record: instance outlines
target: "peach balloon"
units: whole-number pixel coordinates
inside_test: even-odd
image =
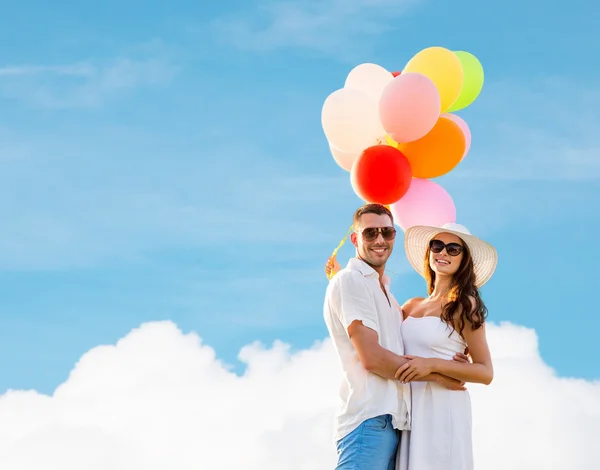
[[[413,177],[418,178],[433,178],[441,176],[449,172],[458,165],[464,155],[466,147],[466,140],[463,131],[457,123],[446,117],[440,117],[431,131],[423,137],[415,141],[398,145],[398,149],[406,156],[411,165]]]
[[[335,161],[340,167],[349,172],[351,171],[353,163],[359,157],[360,153],[345,152],[335,148],[335,147],[330,146],[330,150],[333,157]]]
[[[384,129],[395,142],[402,143],[414,141],[422,137],[432,129],[440,114],[441,101],[438,89],[432,81],[424,75],[417,73],[402,73],[391,81],[383,91],[379,103],[379,117]]]
[[[466,144],[465,152],[463,158],[468,154],[471,144],[471,134],[470,129],[466,121],[457,115],[449,113],[445,113],[441,115],[450,119],[460,126],[465,136]]]
[[[370,63],[363,63],[352,69],[348,75],[345,82],[344,88],[352,88],[363,92],[377,103],[378,102],[382,92],[385,88],[393,79],[393,75],[384,68],[376,64]]]
[[[323,130],[330,146],[347,153],[358,153],[384,139],[385,133],[379,119],[377,102],[370,98],[363,92],[350,88],[342,88],[331,93],[326,99],[322,108],[321,117]]]

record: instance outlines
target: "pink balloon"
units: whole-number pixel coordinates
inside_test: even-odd
[[[441,100],[439,92],[435,84],[427,76],[417,73],[402,73],[391,81],[383,90],[379,103],[379,117],[383,127],[393,140],[399,143],[405,143],[419,139],[428,133],[435,125],[440,115],[441,105]]]
[[[470,148],[471,142],[471,134],[470,129],[467,123],[460,117],[454,114],[449,113],[445,113],[441,115],[451,120],[457,124],[462,130],[465,136],[466,144],[465,150],[464,154],[462,158],[466,156]]]
[[[427,179],[413,178],[410,186],[406,194],[398,201],[390,205],[390,209],[394,217],[395,223],[405,230],[411,226],[418,225],[437,226],[441,226],[446,223],[456,223],[456,208],[451,196],[445,189],[438,184]]]

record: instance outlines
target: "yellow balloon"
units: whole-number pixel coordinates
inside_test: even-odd
[[[385,138],[386,144],[393,147],[397,148],[398,147],[398,143],[391,138],[387,133],[385,136]]]
[[[424,75],[431,79],[438,89],[441,100],[441,113],[447,111],[454,103],[461,94],[464,78],[464,74],[461,61],[453,51],[442,47],[432,47],[421,50],[407,63],[402,73],[419,73]]]

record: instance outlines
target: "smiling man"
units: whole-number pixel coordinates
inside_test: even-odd
[[[386,263],[393,250],[396,233],[391,212],[381,204],[366,204],[354,213],[353,229],[350,238],[356,249],[356,256],[332,278],[327,288],[324,305],[324,318],[341,364],[343,378],[340,390],[340,407],[336,417],[334,438],[338,455],[337,470],[360,468],[375,470],[394,470],[401,430],[410,430],[410,386],[394,379],[395,372],[406,362],[401,334],[402,317],[399,306],[389,289],[390,279],[384,274]],[[434,380],[449,388],[460,389],[463,385],[459,381],[437,374],[423,377],[423,381]],[[399,458],[407,459],[407,446],[401,445]]]

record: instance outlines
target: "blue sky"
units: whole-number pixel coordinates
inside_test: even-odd
[[[473,52],[484,65],[487,83],[474,105],[459,113],[469,124],[474,138],[469,155],[457,169],[438,180],[454,197],[459,222],[496,245],[501,255],[497,274],[483,292],[493,323],[508,321],[536,328],[543,359],[561,375],[598,379],[596,336],[600,324],[592,294],[600,258],[593,239],[600,226],[600,209],[593,203],[600,195],[600,125],[597,51],[600,47],[589,2],[465,2],[368,0],[279,2],[217,2],[205,7],[196,2],[105,2],[96,6],[64,1],[47,8],[42,2],[24,1],[5,8],[0,20],[0,217],[3,229],[0,244],[0,390],[33,388],[49,394],[62,382],[82,354],[99,344],[111,344],[144,322],[171,318],[185,331],[196,331],[221,359],[236,368],[239,348],[256,340],[270,345],[277,338],[302,349],[327,336],[322,319],[323,264],[348,227],[353,211],[361,202],[352,191],[347,173],[334,163],[321,128],[320,109],[328,94],[341,87],[350,68],[371,61],[397,71],[420,49],[434,45]],[[424,283],[410,269],[398,247],[389,266],[393,273],[393,290],[399,300],[424,293]],[[339,253],[343,261],[353,254],[348,245]]]

